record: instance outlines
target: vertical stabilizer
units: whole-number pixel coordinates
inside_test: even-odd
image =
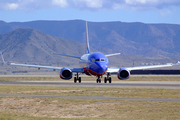
[[[87,52],[85,53],[90,53],[89,42],[88,34],[88,30],[87,21],[86,22],[86,46]]]

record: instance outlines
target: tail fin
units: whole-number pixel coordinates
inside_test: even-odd
[[[88,34],[88,30],[87,21],[86,22],[86,51],[87,49],[86,53],[90,53],[89,42]]]

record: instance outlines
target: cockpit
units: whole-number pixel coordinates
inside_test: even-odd
[[[108,63],[108,58],[107,60],[106,56],[101,53],[96,52],[91,54],[88,56],[89,61],[94,62],[103,62]]]
[[[106,59],[105,58],[101,58],[95,59],[96,58],[91,58],[91,62],[106,62]]]
[[[91,61],[93,62],[100,61],[105,62],[105,59],[104,58],[100,59],[96,59],[92,58]]]

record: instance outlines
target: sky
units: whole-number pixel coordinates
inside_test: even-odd
[[[7,22],[22,22],[38,20],[73,20],[77,19],[81,20],[85,20],[93,22],[109,22],[113,21],[130,22],[156,23],[157,23],[180,24],[180,0],[0,0],[0,20]]]

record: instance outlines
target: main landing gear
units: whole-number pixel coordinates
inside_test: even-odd
[[[75,84],[78,80],[80,84],[81,82],[81,76],[80,78],[78,73],[77,73],[75,78],[74,76],[74,82]]]
[[[104,78],[104,83],[107,83],[108,80],[110,84],[112,81],[110,75],[110,73],[107,73],[107,77]],[[101,81],[100,77],[103,77],[101,76],[96,76],[98,77],[96,81],[97,83],[101,83]]]
[[[112,81],[110,75],[110,73],[107,73],[107,77],[104,78],[104,83],[107,83],[108,80],[110,84]]]

